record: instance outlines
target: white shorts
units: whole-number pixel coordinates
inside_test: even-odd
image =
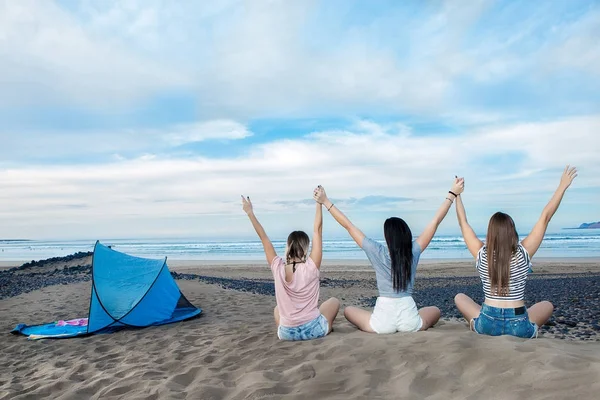
[[[398,332],[415,332],[421,329],[423,322],[418,312],[417,306],[411,296],[398,298],[382,297],[377,298],[376,304],[370,319],[370,326],[377,334],[386,334]]]

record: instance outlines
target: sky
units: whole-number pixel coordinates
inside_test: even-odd
[[[418,235],[444,200],[455,175],[465,177],[464,201],[469,220],[478,233],[484,233],[491,213],[501,210],[512,215],[520,232],[527,233],[558,185],[565,164],[576,165],[580,172],[550,226],[550,232],[600,219],[600,2],[577,0],[544,2],[482,1],[329,1],[225,0],[205,1],[115,0],[0,0],[0,239],[68,239],[190,237],[206,240],[254,239],[256,235],[241,208],[240,194],[251,196],[257,216],[273,239],[285,238],[292,229],[311,230],[314,215],[313,188],[320,183],[335,203],[365,234],[381,237],[384,218],[400,215]],[[324,238],[342,238],[346,235],[330,216],[325,214]],[[454,207],[439,229],[440,234],[458,233]]]

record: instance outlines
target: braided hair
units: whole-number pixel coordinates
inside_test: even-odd
[[[293,272],[295,272],[297,263],[305,263],[307,259],[310,240],[308,236],[305,232],[301,231],[295,231],[289,234],[287,241],[286,258],[286,264],[292,264],[293,268]],[[300,260],[299,262],[295,260]]]

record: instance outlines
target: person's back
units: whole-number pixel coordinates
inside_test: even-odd
[[[421,248],[416,240],[409,243],[406,250],[410,254],[403,261],[407,263],[406,268],[400,271],[401,275],[399,287],[394,288],[394,276],[392,264],[391,253],[387,245],[381,244],[370,238],[365,237],[362,242],[362,247],[376,273],[376,280],[379,294],[370,321],[371,328],[377,333],[410,332],[421,330],[424,324],[412,295],[417,267],[421,252]]]
[[[421,249],[416,240],[412,241],[411,247],[412,251],[412,259],[410,271],[410,277],[406,282],[406,287],[396,291],[393,286],[392,267],[390,252],[387,246],[365,236],[362,243],[362,248],[370,262],[376,273],[376,279],[379,296],[383,297],[396,298],[412,296],[417,267],[421,253]]]
[[[335,298],[330,298],[318,307],[320,281],[319,280],[322,257],[322,205],[317,203],[315,218],[312,249],[309,254],[310,239],[307,234],[301,231],[294,231],[288,236],[286,250],[284,259],[277,255],[271,242],[254,214],[252,204],[249,199],[242,196],[243,208],[248,215],[263,245],[266,257],[273,273],[277,305],[274,310],[274,317],[278,327],[277,332],[279,340],[308,340],[323,337],[330,333],[335,319],[339,310],[340,302]],[[316,196],[319,188],[312,194]]]
[[[485,301],[481,306],[473,301],[470,297],[462,293],[455,295],[455,304],[469,324],[470,329],[478,333],[494,336],[509,335],[525,338],[537,336],[539,328],[552,316],[553,306],[549,301],[539,302],[528,308],[525,305],[525,292],[527,277],[531,267],[531,259],[540,247],[550,220],[557,210],[566,191],[576,176],[576,169],[567,167],[563,173],[559,186],[529,235],[521,243],[512,217],[499,211],[490,218],[485,246],[476,235],[467,221],[465,209],[460,196],[457,201],[457,216],[463,237],[469,251],[475,257],[485,296]]]
[[[305,262],[295,263],[291,281],[286,281],[286,262],[280,257],[276,257],[271,264],[271,269],[273,274],[275,287],[275,292],[280,318],[280,325],[286,327],[293,327],[298,326],[315,319],[320,315],[318,307],[320,280],[319,281],[320,272],[312,259],[309,256]]]
[[[347,320],[365,332],[384,334],[398,332],[414,332],[427,329],[435,325],[441,316],[440,310],[435,305],[418,309],[412,295],[418,262],[421,254],[428,246],[456,197],[464,188],[462,180],[457,178],[434,218],[427,226],[421,235],[414,242],[411,230],[403,219],[396,217],[388,218],[384,224],[385,245],[365,236],[329,199],[323,190],[316,200],[324,205],[339,224],[343,226],[354,240],[364,251],[375,270],[379,294],[373,312],[356,307],[346,307],[343,312]]]
[[[485,244],[479,252],[476,259],[476,265],[483,287],[485,298],[490,299],[504,301],[518,301],[524,299],[525,288],[529,270],[531,265],[529,254],[523,246],[519,244],[516,251],[512,254],[509,265],[509,269],[508,292],[504,295],[493,292],[490,276],[488,258],[488,250]]]

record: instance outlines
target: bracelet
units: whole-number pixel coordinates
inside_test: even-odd
[[[329,208],[327,208],[327,212],[328,210],[329,212],[334,205],[333,202]]]
[[[447,192],[455,196],[455,197],[459,197],[453,192],[451,191]]]
[[[452,204],[453,202],[453,200],[448,197],[446,197],[446,200],[449,200]]]

